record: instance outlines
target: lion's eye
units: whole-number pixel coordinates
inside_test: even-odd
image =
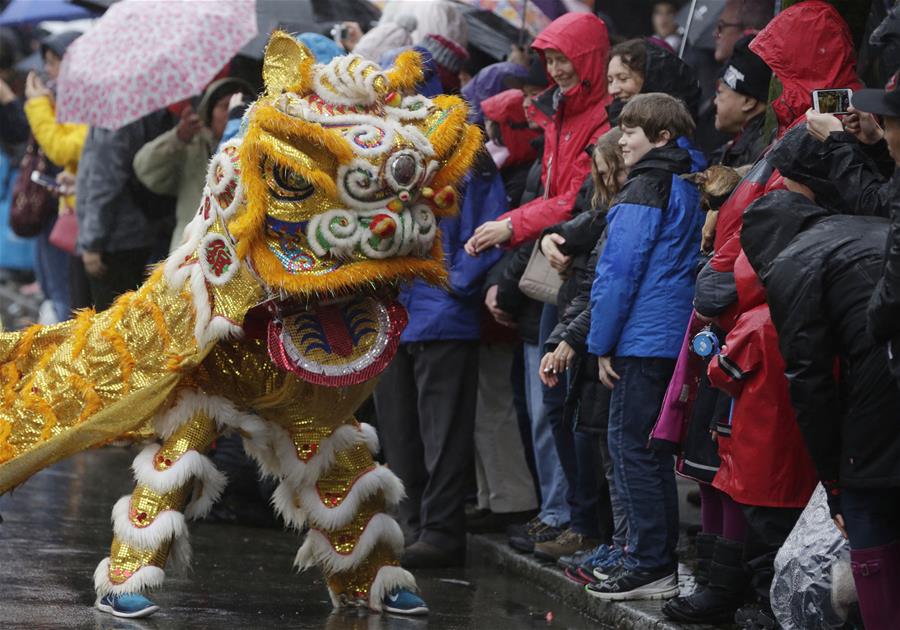
[[[292,193],[290,196],[294,198],[298,197],[305,198],[311,195],[314,191],[313,187],[306,179],[287,167],[276,164],[273,169],[273,178],[276,184],[288,193]]]
[[[308,180],[288,167],[265,159],[262,166],[272,197],[278,201],[296,202],[305,200],[314,194],[315,189]]]

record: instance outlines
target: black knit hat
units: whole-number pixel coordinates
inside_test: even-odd
[[[732,55],[726,64],[720,76],[720,80],[731,89],[739,93],[764,102],[768,101],[769,88],[772,72],[762,59],[749,49],[749,45],[755,35],[749,35],[740,39],[735,43]]]

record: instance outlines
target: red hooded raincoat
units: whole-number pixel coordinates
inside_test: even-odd
[[[545,144],[543,159],[542,180],[545,192],[543,196],[499,217],[500,221],[512,218],[513,235],[508,245],[515,246],[537,238],[545,228],[570,218],[576,196],[590,170],[590,158],[584,149],[609,129],[606,107],[611,100],[607,92],[606,71],[609,52],[609,42],[607,29],[603,21],[592,14],[582,13],[569,13],[553,21],[534,41],[532,48],[543,54],[546,49],[557,49],[571,61],[581,82],[564,94],[554,115],[548,116],[532,104],[531,116],[544,128]],[[554,83],[542,96],[547,96],[556,88]]]

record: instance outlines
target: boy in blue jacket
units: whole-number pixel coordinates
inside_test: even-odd
[[[627,555],[623,564],[587,588],[592,595],[608,600],[669,598],[678,594],[676,546],[679,527],[676,490],[672,457],[647,449],[649,434],[657,418],[691,312],[703,217],[696,188],[680,176],[704,168],[703,159],[687,140],[695,127],[687,110],[680,100],[665,94],[649,93],[631,98],[620,116],[620,126],[624,134],[620,142],[626,166],[631,168],[629,178],[608,214],[608,242],[598,262],[591,297],[591,325],[588,340],[589,351],[598,357],[600,382],[612,390],[609,421],[609,446],[617,492],[625,507],[629,530]]]

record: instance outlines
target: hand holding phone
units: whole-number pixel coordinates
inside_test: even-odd
[[[58,182],[54,179],[36,170],[33,170],[30,176],[32,182],[53,192],[58,192],[59,188]]]
[[[814,110],[819,113],[839,115],[848,113],[851,104],[852,90],[844,88],[816,90],[812,92]]]

